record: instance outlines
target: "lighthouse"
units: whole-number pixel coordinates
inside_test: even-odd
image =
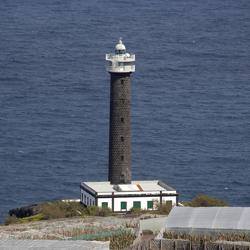
[[[131,102],[131,73],[135,72],[135,55],[127,52],[126,48],[121,39],[115,47],[115,53],[106,54],[107,70],[110,74],[110,113],[109,136],[109,170],[108,179],[111,184],[131,184],[131,114],[130,110]]]
[[[115,47],[114,53],[110,53],[105,55],[106,63],[106,68],[110,75],[110,101],[109,124],[109,153],[108,180],[97,182],[81,182],[80,187],[80,200],[83,205],[88,206],[96,206],[110,209],[114,212],[125,212],[131,210],[132,208],[150,210],[155,210],[161,205],[169,201],[173,206],[178,204],[178,194],[175,189],[171,187],[159,180],[132,180],[131,173],[131,83],[131,75],[135,70],[135,55],[127,52],[121,38],[118,42]]]

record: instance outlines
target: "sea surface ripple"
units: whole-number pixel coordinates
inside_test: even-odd
[[[10,208],[48,200],[79,197],[79,181],[107,180],[108,163],[109,75],[105,70],[104,54],[112,51],[118,38],[122,36],[127,48],[136,54],[136,72],[132,77],[132,113],[133,179],[161,179],[178,190],[181,200],[189,199],[200,192],[226,199],[231,205],[250,206],[250,21],[250,0],[212,0],[208,1],[182,0],[129,1],[125,0],[88,0],[84,1],[34,0],[2,0],[0,6],[0,199],[0,221],[2,221]]]

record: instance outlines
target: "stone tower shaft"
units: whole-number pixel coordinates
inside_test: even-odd
[[[112,184],[131,183],[131,130],[130,105],[131,99],[130,88],[130,73],[123,74],[111,73],[110,103],[110,122],[109,145],[109,180]]]

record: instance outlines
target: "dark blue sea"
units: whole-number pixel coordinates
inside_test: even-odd
[[[105,53],[110,53],[121,36],[128,50],[136,54],[136,71],[132,77],[132,163],[133,179],[160,179],[176,188],[180,194],[180,200],[187,200],[199,193],[204,193],[224,199],[231,205],[242,206],[250,206],[250,0],[212,0],[206,1],[184,0],[139,0],[135,1],[121,0],[73,0],[69,1],[51,0],[1,0],[0,7],[0,222],[11,208],[49,200],[65,198],[79,198],[79,181],[107,180],[108,163],[109,82],[109,75],[105,69]]]

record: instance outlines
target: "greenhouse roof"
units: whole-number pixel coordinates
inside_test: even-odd
[[[166,230],[197,230],[201,229],[212,230],[244,230],[250,231],[250,207],[189,207],[174,207],[168,217],[166,224]]]

